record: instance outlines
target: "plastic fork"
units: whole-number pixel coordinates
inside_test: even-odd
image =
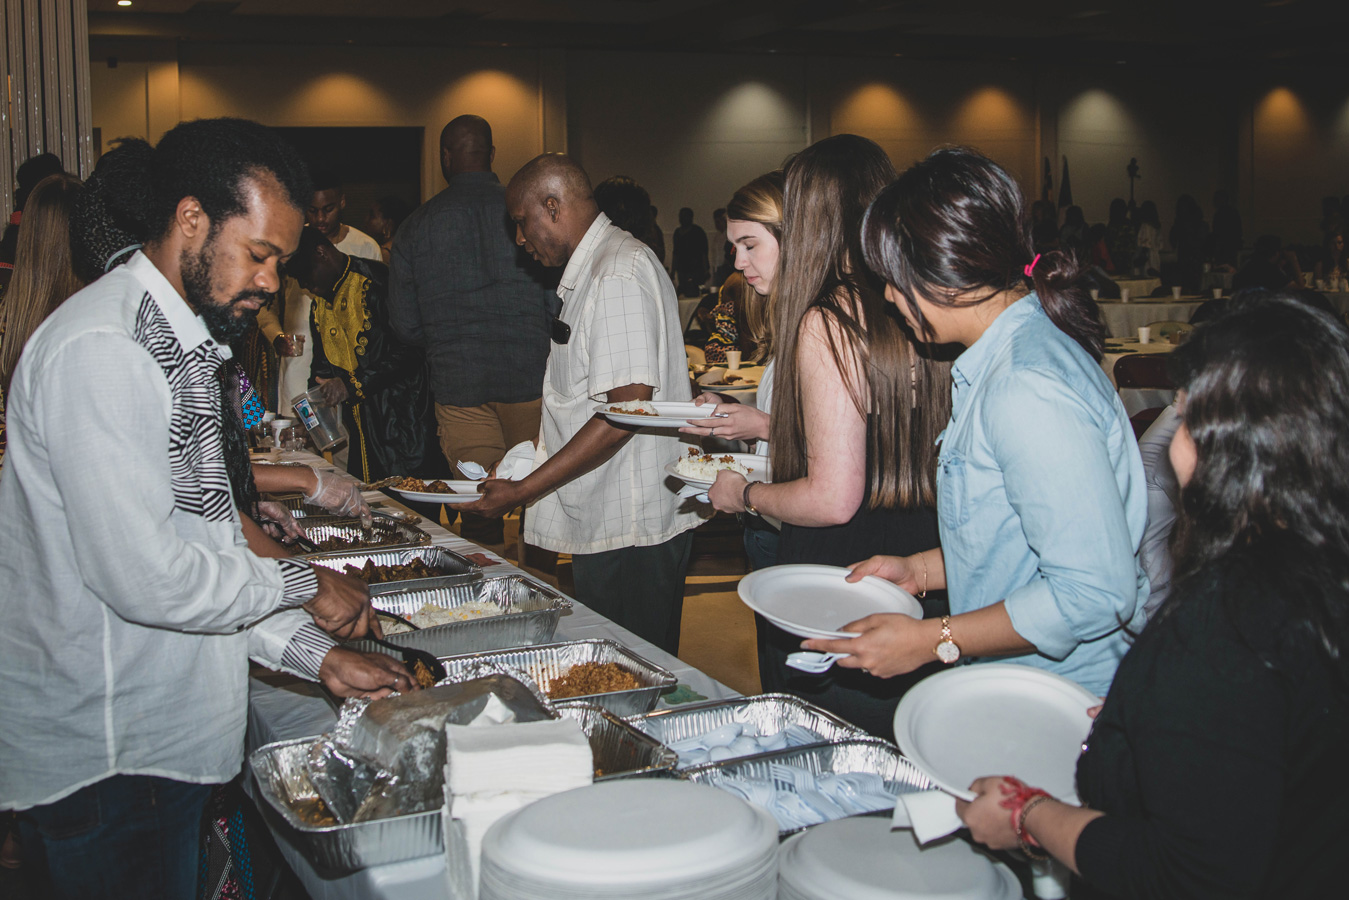
[[[835,653],[822,653],[810,651],[799,651],[788,654],[786,662],[788,666],[801,671],[813,674],[823,673],[833,666],[836,661],[851,654]]]

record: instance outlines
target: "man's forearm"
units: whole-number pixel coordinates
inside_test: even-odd
[[[630,440],[635,432],[614,426],[601,417],[595,417],[586,423],[561,450],[551,456],[534,472],[519,483],[531,501],[602,465],[614,456],[625,443]]]

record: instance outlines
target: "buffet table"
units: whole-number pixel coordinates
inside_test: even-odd
[[[359,898],[387,898],[401,900],[444,900],[447,894],[444,856],[440,855],[369,868],[337,878],[318,871],[288,839],[283,826],[262,810],[282,854],[313,900],[355,900]],[[290,676],[270,673],[250,679],[249,716],[246,752],[275,741],[317,735],[331,729],[337,720],[335,707],[318,685]],[[610,638],[675,674],[680,684],[710,700],[734,698],[741,695],[578,603],[560,621],[554,638],[558,641],[598,638]],[[431,535],[432,543],[462,554],[480,552],[502,562],[484,569],[485,578],[526,574],[496,554],[459,537],[439,525],[423,520],[418,526]],[[285,453],[282,461],[296,461],[331,468],[325,461],[306,453]],[[380,492],[365,495],[372,506],[403,508]],[[246,790],[257,800],[252,775],[246,781]],[[663,699],[657,708],[669,706]]]

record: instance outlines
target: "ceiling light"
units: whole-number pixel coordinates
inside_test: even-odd
[[[130,7],[132,4],[132,0],[117,0],[117,5],[123,7]]]

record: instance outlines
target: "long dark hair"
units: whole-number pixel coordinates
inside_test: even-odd
[[[847,134],[824,139],[796,155],[786,168],[783,223],[779,270],[774,289],[773,334],[777,345],[770,441],[775,480],[786,481],[807,476],[808,465],[799,353],[801,325],[810,312],[821,314],[833,362],[841,373],[858,372],[861,377],[848,385],[851,402],[861,417],[872,418],[868,430],[868,504],[870,508],[908,508],[935,503],[935,438],[949,416],[949,366],[918,354],[862,263],[859,233],[863,214],[874,196],[896,173],[885,151],[869,139]]]
[[[902,294],[927,340],[936,337],[915,301],[916,296],[941,307],[974,306],[1004,292],[1025,288],[1024,268],[1035,259],[1023,195],[1017,183],[1003,168],[975,150],[944,147],[910,168],[876,198],[868,211],[861,231],[866,264]],[[1098,309],[1080,282],[1081,269],[1072,253],[1053,249],[1036,259],[1029,280],[1050,320],[1098,361],[1102,357],[1105,336]],[[956,301],[955,293],[980,293],[972,300]]]
[[[1185,391],[1182,418],[1197,448],[1195,473],[1181,491],[1181,508],[1172,542],[1177,585],[1212,563],[1244,557],[1255,572],[1278,572],[1279,592],[1291,610],[1289,635],[1308,639],[1349,679],[1349,427],[1349,333],[1336,318],[1289,295],[1250,292],[1235,297],[1226,315],[1198,327],[1167,361],[1176,384]],[[1189,593],[1177,586],[1160,615]]]

